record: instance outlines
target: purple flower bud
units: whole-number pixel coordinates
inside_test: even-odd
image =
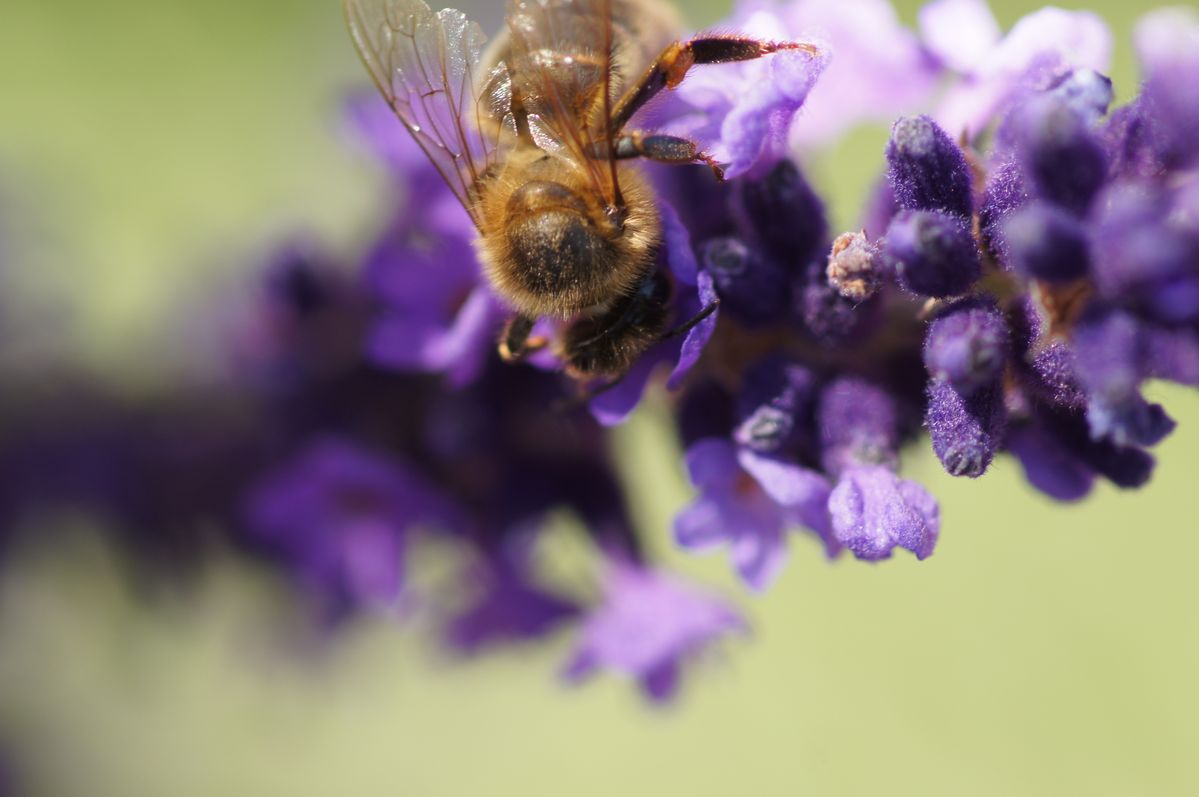
[[[1118,446],[1140,445],[1147,446],[1155,445],[1172,431],[1175,425],[1160,406],[1148,404],[1140,394],[1141,383],[1148,374],[1147,338],[1137,320],[1121,311],[1096,311],[1087,315],[1074,330],[1074,344],[1080,380],[1088,395],[1087,418],[1092,438],[1099,440],[1109,440]]]
[[[1127,489],[1138,488],[1147,483],[1152,474],[1155,462],[1153,457],[1140,448],[1119,446],[1108,440],[1094,440],[1091,436],[1086,418],[1078,411],[1046,411],[1041,414],[1047,431],[1074,456],[1092,470],[1106,478],[1118,487]]]
[[[811,340],[826,346],[837,346],[867,335],[878,319],[879,304],[869,300],[859,303],[842,296],[830,283],[822,268],[816,263],[792,282],[792,313],[801,323],[801,329]]]
[[[1093,486],[1095,476],[1094,471],[1076,456],[1054,435],[1048,432],[1039,420],[1035,418],[1031,421],[1012,428],[1005,447],[1020,461],[1025,473],[1025,477],[1032,486],[1058,501],[1077,501],[1089,494]]]
[[[869,241],[863,232],[854,233],[846,232],[834,240],[826,271],[829,283],[841,296],[854,302],[862,302],[874,296],[882,286],[889,272],[886,268],[877,245]]]
[[[848,469],[829,497],[829,509],[832,519],[834,538],[862,560],[875,561],[890,557],[896,546],[912,551],[920,560],[932,554],[939,535],[939,509],[935,500],[918,484],[900,478],[885,466],[856,466]]]
[[[1109,160],[1109,174],[1116,179],[1151,179],[1159,177],[1165,170],[1164,155],[1168,147],[1154,113],[1151,100],[1142,93],[1136,100],[1114,112],[1103,129],[1103,137]]]
[[[1009,215],[1002,224],[1001,233],[1007,254],[1006,263],[1024,278],[1056,282],[1065,282],[1085,277],[1089,271],[1090,261],[1086,228],[1076,217],[1054,205],[1044,202],[1033,202]]]
[[[1013,120],[1016,125],[1015,134],[1025,176],[1033,190],[1046,199],[1079,214],[1085,213],[1095,195],[1106,179],[1108,165],[1104,146],[1090,128],[1086,119],[1059,98],[1047,95],[1034,99],[1021,109]]]
[[[737,225],[745,239],[760,246],[766,255],[789,267],[802,266],[811,260],[826,243],[828,231],[824,206],[794,162],[783,159],[761,179],[744,179],[735,182],[736,189],[730,204],[730,210]]]
[[[939,210],[962,216],[969,216],[972,212],[972,194],[970,169],[961,150],[945,132],[928,116],[901,118],[894,124],[886,152],[889,168],[889,178],[898,206],[910,210]]]
[[[838,474],[847,467],[858,464],[894,466],[897,457],[898,429],[897,411],[893,399],[881,388],[863,380],[846,377],[829,384],[821,394],[817,411],[817,423],[821,439],[824,467],[829,473]]]
[[[1103,194],[1100,213],[1092,226],[1095,279],[1101,294],[1111,300],[1136,307],[1143,315],[1167,324],[1188,323],[1199,319],[1199,243],[1184,231],[1166,221],[1172,206],[1164,192],[1138,184],[1117,184]]]
[[[817,379],[814,373],[804,366],[779,356],[770,356],[754,365],[748,372],[737,400],[738,423],[733,435],[735,441],[740,445],[761,453],[775,453],[810,441],[813,408],[817,390]]]
[[[1039,398],[1059,406],[1079,408],[1086,405],[1086,394],[1078,382],[1076,361],[1073,349],[1061,342],[1054,342],[1028,355],[1026,359],[1031,371],[1031,385]]]
[[[1173,381],[1184,385],[1199,386],[1199,332],[1188,329],[1167,329],[1150,327],[1143,330],[1146,339],[1147,361],[1147,372],[1153,377]]]
[[[701,249],[701,260],[704,268],[712,277],[716,292],[721,301],[721,312],[729,315],[748,326],[763,326],[778,321],[784,314],[788,304],[790,279],[782,267],[771,260],[764,259],[736,238],[716,238],[706,242]]]
[[[540,587],[532,582],[522,566],[498,558],[486,567],[479,567],[465,579],[474,599],[467,608],[450,619],[444,631],[446,645],[463,654],[475,654],[488,647],[507,642],[518,642],[542,637],[562,623],[578,614],[578,607],[573,603]]]
[[[905,211],[897,215],[888,229],[886,240],[886,253],[894,264],[899,282],[906,290],[926,296],[945,297],[966,293],[980,276],[981,262],[968,218],[935,211]]]
[[[992,169],[985,189],[979,214],[981,236],[984,244],[1004,264],[1008,264],[1008,256],[1001,232],[1001,225],[1008,215],[1028,201],[1028,194],[1020,164],[1013,159],[1001,163]]]
[[[992,385],[1001,377],[1010,349],[1008,323],[993,301],[969,299],[958,302],[943,311],[929,326],[924,345],[924,361],[930,375],[936,379],[948,382],[957,390],[967,395],[984,386]]]
[[[977,478],[984,473],[1002,442],[1007,416],[1003,398],[1002,386],[997,383],[964,396],[949,383],[935,379],[929,383],[926,421],[934,451],[950,476]]]

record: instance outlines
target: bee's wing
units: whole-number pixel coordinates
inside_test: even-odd
[[[457,10],[447,9],[435,13],[421,0],[342,0],[350,32],[363,61],[381,93],[479,226],[480,220],[470,196],[477,180],[495,159],[502,143],[515,135],[511,112],[511,83],[506,65],[500,63],[485,75],[477,75],[481,47],[486,39],[479,26]]]
[[[571,160],[586,173],[594,190],[610,204],[620,197],[614,163],[595,154],[612,153],[610,128],[613,58],[612,0],[507,0],[507,20],[510,38],[510,62],[514,95],[527,113],[530,131],[535,142],[544,150]]]

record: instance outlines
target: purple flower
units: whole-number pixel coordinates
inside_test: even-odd
[[[1047,202],[1034,202],[1009,215],[1002,223],[1002,237],[1006,254],[1005,262],[1025,279],[1037,279],[1052,282],[1067,282],[1085,277],[1090,269],[1090,259],[1087,230],[1083,222],[1073,215]]]
[[[926,422],[934,452],[951,476],[975,478],[983,475],[1002,444],[1007,418],[1002,386],[998,383],[964,394],[947,382],[935,379],[929,383]]]
[[[366,605],[393,604],[400,595],[407,534],[414,525],[425,523],[451,523],[454,513],[423,478],[398,462],[366,451],[346,441],[328,438],[312,444],[294,460],[261,480],[247,499],[245,518],[251,534],[261,543],[281,553],[291,564],[302,583],[324,594]]]
[[[832,536],[860,559],[874,561],[889,558],[895,547],[905,548],[921,559],[931,556],[939,535],[939,511],[936,501],[917,483],[901,479],[891,470],[882,466],[856,466],[847,469],[829,497],[828,505],[832,521]]]
[[[960,73],[960,79],[942,99],[932,117],[952,134],[977,135],[1023,93],[1046,89],[1072,69],[1087,68],[1106,73],[1112,41],[1105,23],[1093,13],[1067,11],[1049,6],[1021,18],[1002,39],[998,39],[998,28],[984,0],[944,0],[927,5],[921,14],[921,27],[927,46],[947,65]]]
[[[468,607],[449,620],[445,630],[445,641],[454,649],[467,654],[477,653],[488,647],[507,642],[523,641],[539,638],[576,616],[580,610],[575,604],[534,584],[527,573],[528,565],[511,561],[511,557],[496,556],[472,569],[469,578],[464,579],[473,595]]]
[[[748,586],[759,591],[765,589],[778,573],[786,560],[785,531],[793,525],[806,525],[827,541],[829,537],[825,506],[828,495],[828,482],[819,474],[787,461],[757,454],[747,449],[738,450],[727,439],[709,438],[694,443],[687,451],[686,460],[692,482],[700,491],[699,497],[676,517],[674,530],[676,541],[683,547],[696,552],[727,545],[735,568]]]
[[[785,155],[790,125],[829,62],[829,50],[822,48],[815,54],[802,50],[782,50],[764,58],[697,69],[678,88],[670,105],[670,121],[663,130],[699,140],[717,160],[725,165],[725,176],[732,178],[746,174],[760,164],[770,164]],[[752,6],[738,12],[724,27],[773,43],[797,39],[796,33],[773,11]]]
[[[603,668],[637,679],[648,696],[657,701],[669,700],[677,692],[682,662],[698,655],[728,633],[747,631],[746,621],[730,606],[662,573],[621,562],[611,562],[605,575],[603,603],[587,616],[579,632],[578,640],[565,669],[565,676],[572,681],[577,681]]]
[[[793,0],[780,11],[787,27],[797,37],[826,43],[833,56],[804,105],[800,120],[793,128],[791,141],[803,148],[828,145],[844,132],[863,122],[890,121],[897,115],[912,112],[926,105],[937,85],[939,71],[914,32],[901,24],[893,5],[886,0]]]

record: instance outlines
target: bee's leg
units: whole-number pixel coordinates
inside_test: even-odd
[[[613,109],[611,130],[619,132],[638,110],[661,90],[677,87],[691,67],[697,64],[714,64],[755,59],[782,50],[801,50],[815,54],[819,51],[814,45],[802,42],[772,42],[737,36],[701,36],[685,42],[676,42],[668,46],[640,79],[626,92]]]
[[[614,158],[619,159],[642,157],[658,162],[679,164],[696,163],[706,163],[713,171],[717,179],[722,181],[724,177],[723,169],[711,156],[701,151],[696,143],[684,138],[674,136],[658,134],[645,135],[636,131],[619,135],[613,142]],[[597,157],[606,157],[607,145],[602,143],[597,146]]]
[[[506,324],[499,343],[498,350],[501,358],[507,362],[514,362],[528,354],[541,349],[548,345],[548,340],[541,337],[530,337],[536,319],[518,314],[512,317]]]

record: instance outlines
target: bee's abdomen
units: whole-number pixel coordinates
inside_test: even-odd
[[[492,264],[492,276],[497,288],[521,310],[532,315],[570,316],[611,299],[625,289],[629,277],[615,267],[619,252],[608,234],[597,226],[583,198],[561,183],[536,179],[525,184],[511,195],[507,205],[507,222],[503,231],[508,256]]]

